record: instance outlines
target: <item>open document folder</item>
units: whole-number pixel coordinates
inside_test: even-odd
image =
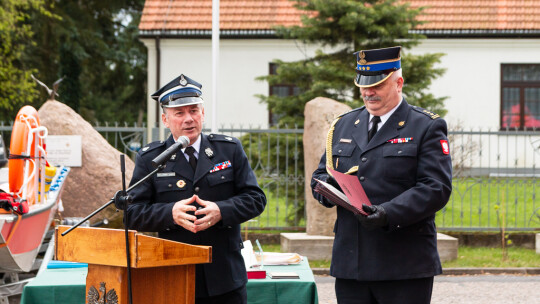
[[[332,175],[344,192],[342,192],[331,185],[321,180],[315,179],[317,183],[314,189],[315,192],[319,193],[334,203],[356,214],[368,215],[362,208],[362,204],[371,205],[370,201],[365,192],[358,179],[355,175],[348,175],[329,168],[327,167],[328,172]]]

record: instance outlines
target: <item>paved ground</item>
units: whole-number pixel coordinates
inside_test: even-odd
[[[432,300],[431,304],[540,304],[540,275],[479,275],[445,276],[440,275],[435,278]],[[324,276],[316,275],[315,279],[317,286],[320,304],[337,304],[334,288],[334,278],[329,276]]]

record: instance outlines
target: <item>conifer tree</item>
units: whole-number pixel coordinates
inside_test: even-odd
[[[262,102],[267,103],[269,109],[278,116],[280,125],[291,124],[303,125],[303,111],[305,103],[319,96],[331,98],[348,104],[354,108],[363,105],[358,88],[354,85],[355,69],[355,57],[353,53],[359,50],[381,48],[402,45],[402,65],[405,82],[403,92],[408,103],[426,108],[441,115],[446,114],[442,103],[447,97],[436,97],[427,91],[433,80],[444,73],[444,69],[434,67],[443,55],[439,53],[433,54],[415,55],[409,54],[408,50],[417,45],[424,36],[410,32],[420,24],[416,17],[421,13],[421,9],[412,9],[407,3],[397,0],[292,0],[297,9],[307,12],[302,18],[302,25],[298,26],[276,28],[278,37],[298,40],[304,43],[320,46],[314,57],[294,62],[275,61],[278,65],[277,74],[259,77],[258,80],[266,80],[271,85],[292,84],[298,87],[299,94],[295,96],[259,96]],[[323,48],[333,50],[324,53]]]

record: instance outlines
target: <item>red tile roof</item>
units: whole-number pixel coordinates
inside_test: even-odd
[[[271,29],[273,25],[282,25],[287,26],[300,24],[300,19],[301,13],[292,6],[292,2],[285,0],[220,0],[220,28],[225,30],[236,29],[254,30],[267,29]],[[212,0],[146,0],[139,28],[141,30],[211,30],[212,26]]]
[[[410,3],[413,8],[424,6],[426,14],[417,19],[428,22],[416,28],[420,30],[500,30],[504,31],[519,30],[540,30],[540,1],[536,0],[402,0]],[[220,0],[220,27],[222,31],[233,30],[246,30],[250,31],[265,30],[271,30],[273,25],[300,25],[300,17],[303,12],[293,8],[293,2],[287,0]],[[158,31],[162,32],[173,31],[209,31],[212,27],[212,0],[146,0],[139,28],[143,32]]]
[[[417,29],[438,29],[459,30],[466,29],[507,30],[536,30],[540,29],[540,1],[536,0],[411,0],[411,7],[416,8],[425,6],[424,14],[417,19],[428,22],[422,25]]]

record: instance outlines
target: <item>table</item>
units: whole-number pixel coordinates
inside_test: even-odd
[[[318,296],[313,274],[309,266],[308,259],[304,257],[303,261],[297,265],[275,266],[264,266],[267,272],[267,279],[253,279],[249,280],[247,286],[248,304],[279,304],[283,303],[310,304],[318,303]],[[299,275],[300,279],[269,279],[268,272],[294,272]]]
[[[318,296],[313,274],[305,257],[301,264],[296,265],[278,266],[265,266],[266,272],[295,272],[299,275],[299,279],[253,279],[249,280],[247,286],[248,304],[281,304],[285,303],[314,304],[318,303]],[[87,267],[82,267],[78,264],[77,268],[48,268],[43,271],[24,287],[24,289],[21,300],[21,304],[53,304],[57,303],[84,304],[85,298]]]

